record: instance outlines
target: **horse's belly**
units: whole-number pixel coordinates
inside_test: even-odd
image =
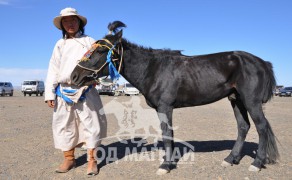
[[[195,106],[205,105],[208,104],[213,103],[227,96],[225,93],[224,94],[218,95],[210,94],[208,95],[199,94],[187,95],[186,94],[179,96],[181,95],[178,95],[176,100],[174,104],[174,108],[188,107]]]

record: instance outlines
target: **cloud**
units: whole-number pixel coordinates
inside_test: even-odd
[[[20,86],[23,81],[26,80],[45,80],[46,78],[47,73],[47,69],[32,69],[14,68],[0,68],[0,81],[4,81],[13,82],[11,83],[15,86]]]
[[[0,5],[10,5],[10,4],[9,0],[0,0]]]

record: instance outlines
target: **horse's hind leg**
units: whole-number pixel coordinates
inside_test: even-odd
[[[264,164],[267,163],[275,163],[279,156],[274,134],[269,123],[265,117],[262,109],[262,105],[263,104],[259,103],[249,107],[252,107],[248,109],[248,111],[255,124],[259,137],[259,142],[257,154],[255,159],[251,166],[249,168],[250,171],[259,171]]]
[[[238,98],[234,99],[231,99],[231,104],[236,118],[238,131],[238,136],[233,148],[231,152],[224,160],[221,165],[226,167],[234,164],[239,164],[240,161],[242,157],[241,154],[242,148],[248,131],[250,127],[250,123],[248,117],[247,111],[241,100]]]

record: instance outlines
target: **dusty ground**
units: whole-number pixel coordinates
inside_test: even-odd
[[[172,170],[169,174],[158,177],[155,173],[160,163],[161,143],[155,146],[153,137],[148,138],[147,143],[137,148],[137,144],[130,142],[129,137],[125,136],[129,144],[123,144],[115,137],[122,126],[118,123],[120,118],[112,114],[107,114],[109,138],[104,140],[102,144],[105,154],[101,153],[100,156],[109,157],[99,163],[100,171],[98,176],[88,178],[99,179],[215,179],[291,179],[292,165],[292,143],[291,139],[292,119],[292,98],[276,97],[264,107],[265,113],[281,145],[278,144],[281,156],[279,163],[273,165],[269,165],[259,173],[250,172],[247,170],[254,157],[254,152],[257,146],[258,138],[254,125],[250,129],[244,149],[244,156],[240,164],[227,168],[220,167],[221,162],[229,153],[236,138],[237,128],[231,107],[227,99],[206,106],[178,109],[174,111],[175,138],[182,156],[177,169]],[[87,179],[86,173],[86,159],[85,152],[80,149],[76,149],[77,167],[65,174],[57,174],[53,171],[62,162],[62,153],[54,148],[52,138],[51,124],[52,110],[43,101],[43,97],[23,97],[19,91],[12,97],[0,97],[0,179]],[[139,97],[142,103],[137,107],[145,111],[136,112],[137,119],[153,118],[154,111],[146,107],[143,95]],[[104,104],[111,102],[119,102],[124,105],[130,102],[132,97],[117,97],[101,96]],[[139,139],[144,130],[135,131]],[[151,127],[150,134],[156,134],[155,128]],[[194,147],[194,152],[190,152],[190,146]],[[137,149],[137,154],[132,150]],[[112,149],[118,149],[117,153]],[[181,153],[186,149],[186,153]],[[117,159],[112,159],[116,155]]]

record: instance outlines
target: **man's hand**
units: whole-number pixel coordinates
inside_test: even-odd
[[[48,100],[47,103],[49,107],[54,108],[55,104],[55,101],[53,100]]]

